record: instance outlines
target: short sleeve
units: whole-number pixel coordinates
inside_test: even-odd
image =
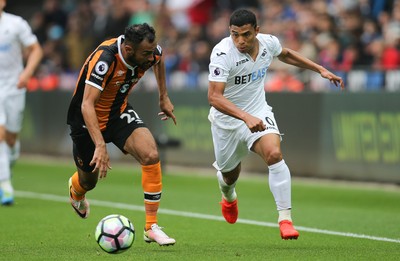
[[[18,25],[19,31],[19,40],[25,48],[26,47],[36,43],[38,41],[36,36],[34,35],[30,26],[29,25],[25,20],[21,18],[19,21]]]
[[[227,82],[227,81],[229,74],[228,58],[226,53],[220,50],[216,49],[214,49],[212,53],[210,58],[209,71],[209,78],[208,76],[209,81],[222,82]]]
[[[115,57],[111,54],[106,51],[98,50],[89,62],[86,83],[95,87],[102,91],[103,91],[108,78],[111,76],[113,70],[110,70],[111,65],[115,62]]]
[[[274,57],[279,56],[282,51],[282,47],[279,40],[276,36],[270,35],[271,47],[272,53]]]

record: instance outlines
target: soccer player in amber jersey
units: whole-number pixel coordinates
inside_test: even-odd
[[[247,10],[242,9],[236,11],[231,15],[229,28],[230,36],[221,40],[213,49],[209,66],[209,79],[208,100],[212,107],[209,113],[216,160],[213,165],[217,170],[217,176],[222,196],[221,206],[223,215],[227,222],[235,223],[238,217],[238,202],[235,187],[241,168],[241,160],[251,151],[256,153],[267,163],[269,170],[269,186],[275,200],[279,214],[278,221],[282,239],[297,239],[299,235],[298,231],[293,227],[291,215],[291,178],[289,169],[282,157],[280,146],[281,139],[279,129],[273,113],[265,98],[264,84],[268,68],[274,57],[278,57],[283,62],[315,71],[335,84],[344,87],[342,79],[314,62],[287,48],[283,48],[276,37],[272,35],[259,33],[255,14]]]
[[[130,26],[125,29],[124,35],[103,42],[97,48],[87,59],[81,70],[68,112],[67,121],[71,129],[71,136],[73,143],[73,155],[77,170],[69,180],[70,200],[72,207],[81,218],[87,218],[89,214],[89,204],[85,197],[86,193],[94,188],[99,178],[105,178],[109,169],[111,169],[106,143],[112,142],[124,153],[132,156],[142,165],[142,185],[144,192],[144,200],[146,219],[144,238],[146,242],[156,242],[160,245],[173,245],[176,240],[166,235],[158,225],[157,215],[162,189],[162,177],[159,156],[154,137],[139,116],[128,102],[128,96],[136,84],[148,69],[153,68],[158,85],[160,113],[162,120],[172,119],[176,125],[176,119],[173,113],[174,107],[168,96],[165,78],[165,69],[161,47],[156,43],[154,28],[145,23]]]
[[[43,55],[42,49],[28,22],[21,17],[3,11],[6,5],[6,0],[0,0],[0,196],[2,205],[8,206],[14,204],[14,191],[11,180],[11,167],[18,158],[20,153],[20,144],[18,136],[22,126],[23,118],[23,114],[25,107],[26,86],[28,81],[40,63]],[[23,58],[26,54],[26,59]]]

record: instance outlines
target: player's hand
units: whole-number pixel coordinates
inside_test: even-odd
[[[251,115],[248,115],[245,119],[245,123],[252,133],[256,132],[260,132],[265,130],[266,128],[266,126],[262,120],[258,118]]]
[[[109,160],[109,156],[106,149],[106,148],[105,144],[104,146],[99,146],[95,148],[94,154],[91,163],[90,161],[90,166],[96,165],[93,171],[92,172],[94,173],[98,171],[99,173],[99,179],[105,178],[107,175],[107,171],[111,168]]]
[[[341,77],[338,76],[327,70],[325,70],[321,72],[321,76],[324,78],[328,79],[331,83],[335,84],[335,86],[339,87],[339,85],[342,90],[344,89],[344,83]]]
[[[172,119],[175,125],[176,125],[176,118],[173,112],[174,111],[174,107],[169,98],[167,97],[166,97],[161,100],[160,101],[160,106],[161,112],[158,113],[159,116],[161,116],[161,120],[163,120],[164,121],[169,119],[170,118]]]
[[[25,72],[24,70],[19,76],[17,86],[17,88],[21,89],[26,87],[29,80],[31,76],[30,74]]]

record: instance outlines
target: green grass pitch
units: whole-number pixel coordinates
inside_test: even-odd
[[[268,187],[267,177],[255,177],[241,176],[237,186],[239,201],[239,221],[233,225],[226,223],[221,217],[219,204],[220,196],[216,179],[212,174],[212,170],[192,170],[166,169],[163,179],[163,193],[159,216],[159,223],[169,235],[177,240],[176,246],[160,247],[154,243],[148,244],[143,241],[144,214],[140,172],[140,166],[135,162],[130,167],[113,162],[113,170],[109,171],[107,178],[98,182],[97,188],[86,195],[91,205],[91,213],[88,219],[82,220],[75,214],[68,203],[67,180],[75,169],[71,159],[71,164],[50,159],[34,160],[21,158],[13,170],[13,181],[16,192],[16,204],[11,207],[0,207],[0,260],[154,260],[400,260],[400,191],[399,187],[369,186],[332,182],[303,180],[294,178],[292,182],[293,221],[300,233],[299,240],[285,241],[280,239],[274,202]],[[111,255],[102,251],[94,240],[94,232],[97,222],[106,215],[115,213],[123,214],[133,222],[136,230],[136,239],[131,249],[121,254]]]

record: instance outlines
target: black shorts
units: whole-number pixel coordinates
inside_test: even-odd
[[[119,118],[108,125],[106,129],[101,132],[106,143],[112,142],[114,144],[125,154],[124,146],[128,138],[136,128],[143,127],[147,127],[129,104]],[[95,149],[95,146],[86,127],[82,126],[74,126],[70,125],[71,133],[70,133],[73,143],[73,155],[76,166],[85,172],[89,172],[93,171],[94,167],[89,165],[93,157]]]

